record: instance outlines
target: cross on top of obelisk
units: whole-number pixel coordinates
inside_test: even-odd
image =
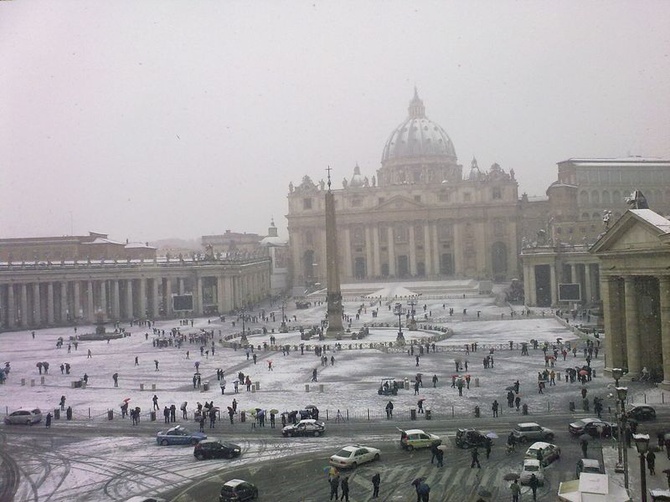
[[[328,189],[330,192],[331,186],[331,178],[330,173],[332,169],[331,169],[329,165],[326,170],[328,174],[327,175],[327,181]]]

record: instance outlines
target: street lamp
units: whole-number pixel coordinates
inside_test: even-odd
[[[641,486],[641,502],[647,502],[646,475],[645,467],[646,467],[645,456],[649,449],[650,436],[647,434],[635,434],[632,436],[639,454],[640,464]]]
[[[282,320],[280,326],[280,332],[283,333],[288,332],[288,331],[285,320],[286,319],[285,314],[285,305],[286,301],[282,300],[282,307],[281,305],[282,311]]]
[[[618,445],[618,461],[614,471],[619,472],[623,471],[624,475],[624,485],[627,490],[629,488],[628,469],[628,458],[627,449],[623,444],[624,433],[625,431],[627,419],[625,411],[625,403],[627,396],[628,387],[616,387],[618,403]]]
[[[398,341],[404,341],[404,336],[402,330],[401,318],[403,314],[402,305],[401,303],[396,303],[395,306],[394,314],[398,316],[399,330],[397,338]]]
[[[611,372],[612,372],[612,376],[615,380],[615,387],[619,387],[619,380],[623,375],[623,369],[619,368],[613,368]]]

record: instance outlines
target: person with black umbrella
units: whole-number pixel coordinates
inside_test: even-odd
[[[529,481],[529,485],[532,491],[534,502],[536,499],[537,501],[536,496],[537,489],[539,485],[539,481],[535,475],[536,474],[532,474],[530,479]]]

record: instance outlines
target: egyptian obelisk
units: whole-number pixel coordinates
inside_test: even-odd
[[[343,311],[342,306],[342,298],[340,286],[336,222],[334,196],[331,190],[331,179],[330,175],[331,167],[327,168],[328,174],[327,181],[328,189],[325,195],[325,213],[326,245],[327,279],[327,306],[328,326],[325,337],[341,339],[344,333],[342,318]]]

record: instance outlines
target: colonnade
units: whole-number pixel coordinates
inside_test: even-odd
[[[575,261],[564,263],[555,253],[537,254],[524,250],[522,254],[525,302],[529,306],[542,306],[546,307],[562,305],[559,301],[559,285],[565,283],[580,284],[582,302],[592,304],[600,299],[600,294],[598,281],[599,273],[599,264],[595,263]],[[590,262],[595,260],[591,257]]]
[[[0,327],[7,329],[60,325],[78,322],[93,322],[99,312],[107,320],[151,319],[184,315],[200,315],[217,312],[225,313],[258,301],[270,295],[270,263],[268,257],[237,261],[149,261],[131,264],[111,262],[52,263],[46,266],[3,264],[0,268]],[[190,312],[175,312],[173,302],[174,295],[191,295],[193,308]]]

